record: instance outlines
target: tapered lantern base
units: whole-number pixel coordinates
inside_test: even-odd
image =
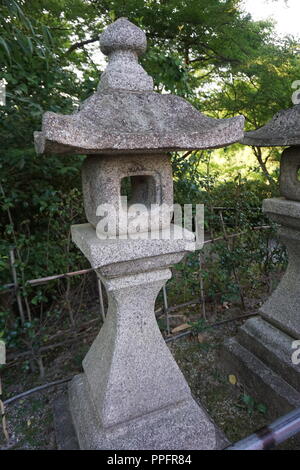
[[[75,377],[69,386],[69,400],[71,413],[80,448],[85,449],[212,449],[218,448],[218,440],[215,427],[203,409],[194,401],[189,387],[182,373],[176,363],[159,330],[154,311],[155,301],[159,292],[171,275],[170,266],[182,259],[187,252],[194,249],[194,235],[184,230],[179,237],[179,228],[172,227],[172,239],[139,240],[138,245],[136,240],[98,240],[95,230],[88,224],[72,227],[73,239],[79,248],[86,254],[106,289],[108,300],[108,310],[104,324],[86,356],[83,362],[84,373]]]

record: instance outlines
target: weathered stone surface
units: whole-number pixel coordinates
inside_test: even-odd
[[[53,405],[53,411],[54,425],[56,440],[57,450],[78,450],[79,448],[77,436],[74,428],[70,411],[69,402],[69,397],[67,393],[62,393],[55,401]]]
[[[186,382],[183,376],[165,344],[158,328],[154,313],[154,302],[160,290],[166,281],[172,276],[169,269],[148,272],[114,278],[101,278],[106,289],[109,300],[109,306],[106,320],[97,337],[83,361],[83,368],[89,385],[89,389],[103,427],[109,427],[130,420],[189,398],[190,392]]]
[[[216,148],[225,146],[242,139],[243,135],[244,118],[242,116],[221,120],[212,119],[202,114],[184,99],[168,94],[161,95],[152,91],[152,80],[137,62],[137,58],[145,49],[145,40],[144,33],[126,19],[119,19],[107,28],[100,38],[102,50],[109,55],[109,63],[106,70],[102,75],[98,91],[81,104],[79,111],[71,115],[64,115],[48,112],[43,115],[42,132],[35,133],[35,145],[38,153],[61,153],[106,154],[130,152],[153,152],[192,149]]]
[[[280,162],[280,194],[288,199],[296,201],[300,201],[300,182],[299,178],[298,171],[300,167],[300,146],[298,147],[291,147],[285,150],[282,154]]]
[[[258,401],[267,405],[269,414],[274,419],[300,406],[300,365],[293,364],[292,357],[294,350],[293,344],[295,340],[300,338],[300,312],[299,307],[300,293],[300,203],[282,198],[274,198],[263,200],[263,211],[272,220],[279,224],[278,236],[283,243],[288,248],[289,262],[287,270],[281,281],[273,293],[260,309],[261,316],[250,319],[240,328],[236,338],[232,338],[223,344],[220,359],[220,366],[227,374],[235,374],[246,389]],[[299,437],[296,444],[300,442]]]
[[[246,145],[261,147],[284,146],[300,146],[300,105],[296,105],[292,108],[281,111],[274,116],[266,125],[255,131],[246,132],[245,136],[241,142]]]
[[[147,48],[147,42],[145,33],[138,27],[132,23],[127,18],[123,17],[115,21],[114,23],[110,24],[100,36],[100,46],[102,53],[108,56],[113,53],[119,51],[123,52],[128,51],[134,52],[138,56],[139,56],[145,53]]]
[[[162,286],[171,277],[170,266],[182,259],[186,252],[194,247],[194,234],[184,231],[185,241],[180,227],[171,226],[173,236],[167,240],[99,240],[90,223],[72,227],[73,240],[84,253],[98,273],[106,289],[109,303],[107,316],[104,325],[83,362],[84,374],[75,377],[70,386],[70,407],[79,443],[81,449],[212,449],[216,447],[218,440],[214,426],[206,414],[193,399],[188,385],[165,343],[158,328],[154,312],[155,299]]]
[[[255,398],[256,402],[265,404],[267,408],[267,421],[272,421],[300,406],[300,393],[299,366],[293,365],[292,360],[292,348],[293,338],[284,333],[260,317],[256,316],[246,321],[239,331],[237,337],[226,340],[221,347],[220,355],[219,368],[227,374],[234,374],[244,388],[245,392]],[[289,446],[300,446],[300,435],[289,442]]]
[[[277,114],[264,126],[258,130],[246,133],[242,143],[248,145],[260,147],[275,146],[293,146],[284,151],[281,158],[280,185],[281,198],[267,199],[263,201],[263,211],[273,221],[279,224],[278,236],[288,250],[289,260],[287,271],[276,289],[260,309],[261,316],[248,320],[240,329],[236,338],[232,338],[224,343],[222,349],[220,367],[228,373],[236,375],[247,391],[260,402],[265,403],[274,419],[300,406],[300,366],[292,363],[293,341],[300,338],[300,206],[300,183],[298,179],[298,172],[300,165],[300,104],[292,108]]]
[[[116,156],[113,158],[103,155],[87,157],[83,165],[82,172],[84,202],[87,219],[94,227],[103,218],[96,214],[98,206],[101,205],[103,209],[103,217],[107,223],[106,234],[124,234],[130,232],[130,224],[134,231],[134,221],[128,223],[131,209],[137,204],[145,205],[145,210],[141,211],[137,222],[140,232],[148,231],[151,224],[158,229],[169,226],[173,214],[166,206],[172,207],[173,201],[173,184],[171,164],[169,154],[162,155],[145,155],[141,156],[125,155]],[[131,177],[132,193],[131,198],[125,206],[121,198],[121,180],[127,177]],[[149,212],[152,204],[157,204],[157,209]],[[109,209],[104,214],[105,205],[110,205]]]
[[[102,277],[100,268],[99,272],[107,292],[109,305],[105,323],[83,362],[84,374],[74,378],[70,388],[70,398],[71,410],[81,449],[151,449],[214,448],[216,444],[215,428],[192,398],[190,390],[182,374],[165,343],[158,328],[154,312],[154,303],[157,295],[162,286],[171,276],[170,269],[164,269],[114,278]]]
[[[299,392],[300,392],[300,364],[297,365],[292,362],[293,345],[294,339],[258,316],[246,321],[239,330],[237,338],[240,344],[241,344],[250,351],[268,367],[271,369]]]
[[[272,198],[264,200],[262,205],[263,211],[271,220],[279,224],[289,228],[296,229],[300,229],[300,203],[295,201],[288,200],[282,197],[278,198]]]
[[[167,419],[159,418],[159,412],[150,415],[147,420],[133,420],[129,426],[114,427],[107,432],[100,428],[96,420],[90,403],[90,399],[85,387],[77,387],[77,383],[85,382],[84,374],[75,377],[73,382],[70,386],[70,393],[65,393],[56,400],[54,406],[54,422],[57,450],[79,450],[79,445],[70,411],[70,399],[75,398],[76,406],[79,402],[83,402],[83,409],[75,408],[76,420],[82,423],[79,430],[82,436],[83,447],[92,449],[98,446],[101,450],[110,446],[113,451],[120,447],[126,450],[129,444],[138,450],[148,445],[150,449],[160,446],[161,449],[169,448],[174,442],[166,442],[166,439],[160,440],[164,428],[168,427],[173,415],[173,427],[170,427],[170,434],[174,431],[179,434],[183,449],[200,447],[210,450],[214,448],[214,442],[209,442],[210,434],[206,437],[206,425],[210,426],[211,422],[207,413],[198,402],[197,408],[195,404],[196,400],[183,404],[175,409],[163,410]],[[226,448],[230,443],[221,430],[214,425],[216,440],[215,448],[220,450]],[[197,425],[195,432],[199,433],[199,423],[194,422],[194,418],[201,420],[200,435],[191,436],[187,428],[189,418],[192,425]],[[141,436],[139,432],[145,421],[146,427],[146,432],[151,438],[145,441],[145,432]],[[179,428],[185,409],[188,419],[184,421],[185,425]],[[120,438],[117,432],[121,430],[128,432]],[[150,434],[149,421],[153,424],[154,432]],[[134,436],[130,436],[131,428],[134,432]],[[175,448],[180,444],[178,439]],[[196,412],[196,417],[190,416]],[[75,390],[75,397],[73,391],[73,386]],[[174,422],[178,417],[178,423]],[[114,441],[110,438],[116,437]],[[159,432],[156,431],[159,426]]]
[[[107,291],[108,311],[103,327],[83,362],[84,373],[74,378],[69,389],[70,408],[80,447],[85,449],[215,449],[220,442],[215,427],[205,412],[193,399],[189,387],[160,334],[154,312],[155,300],[160,290],[171,275],[170,267],[181,260],[187,252],[195,250],[195,234],[171,224],[169,213],[160,220],[161,230],[148,232],[145,227],[133,236],[122,236],[125,228],[119,219],[116,237],[100,238],[91,224],[72,226],[72,238],[96,270]],[[146,45],[145,34],[123,17],[110,26],[101,37],[101,48],[110,58],[96,93],[83,103],[79,111],[70,116],[48,113],[44,114],[42,132],[35,135],[38,152],[75,153],[97,154],[86,160],[83,170],[83,182],[86,212],[89,221],[98,228],[97,206],[111,203],[117,211],[122,207],[120,187],[122,178],[130,176],[133,180],[132,203],[155,204],[172,204],[172,183],[170,158],[162,153],[175,149],[194,149],[220,147],[236,141],[243,135],[243,117],[224,120],[215,120],[204,116],[183,99],[170,95],[160,95],[152,91],[152,80],[137,62],[138,55],[144,52]],[[126,154],[141,152],[135,156]]]
[[[289,255],[289,261],[287,270],[279,284],[268,300],[263,305],[260,310],[262,317],[296,339],[300,339],[300,312],[299,308],[300,294],[300,274],[299,270],[300,254],[299,248],[300,246],[300,234],[290,229],[280,229],[279,234],[280,238],[287,247]]]
[[[268,414],[273,420],[300,406],[300,393],[298,392],[281,377],[277,374],[255,355],[241,344],[234,338],[230,338],[224,342],[221,349],[219,366],[225,373],[236,375],[239,381],[244,385],[247,392],[252,396],[260,403],[266,404],[268,408]]]
[[[104,54],[109,56],[109,63],[105,71],[102,75],[98,90],[102,92],[108,89],[114,89],[132,91],[153,91],[153,80],[138,63],[138,56],[143,54],[146,50],[147,45],[146,36],[144,32],[125,18],[121,18],[107,27],[100,37],[101,50]]]
[[[84,102],[80,110],[72,115],[64,115],[47,112],[43,115],[42,133],[34,133],[37,153],[90,154],[139,153],[165,151],[214,148],[226,146],[240,140],[243,136],[244,117],[238,117],[221,120],[212,119],[200,113],[191,105],[181,98],[169,94],[161,95],[155,92],[143,93],[127,93],[123,91],[112,91],[108,93],[97,93],[93,95]]]
[[[89,261],[93,268],[105,268],[110,271],[113,269],[133,269],[138,272],[145,271],[161,266],[169,266],[178,262],[186,252],[195,250],[195,239],[194,234],[171,224],[170,228],[157,233],[151,233],[151,237],[157,235],[158,239],[152,239],[148,237],[144,239],[130,240],[114,239],[100,240],[96,235],[95,229],[89,224],[80,224],[71,227],[72,237],[73,241],[83,253]],[[166,239],[162,238],[166,235]]]
[[[70,404],[74,420],[76,424],[77,434],[81,449],[88,450],[101,449],[114,450],[211,450],[219,448],[220,444],[217,438],[214,426],[205,413],[192,399],[187,400],[120,424],[112,427],[104,429],[99,422],[95,413],[84,375],[79,375],[74,378],[70,386]]]
[[[278,231],[278,236],[283,244],[287,246],[289,260],[287,270],[278,286],[269,298],[260,309],[261,314],[265,319],[296,339],[300,338],[300,272],[300,202],[274,198],[265,200],[263,204],[263,211],[273,220],[282,225]]]

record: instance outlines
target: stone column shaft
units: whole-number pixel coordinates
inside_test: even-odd
[[[83,374],[75,376],[70,385],[69,392],[70,409],[80,448],[88,449],[213,449],[222,445],[215,428],[203,409],[194,401],[189,387],[164,340],[158,327],[154,310],[156,297],[165,283],[171,276],[170,267],[181,260],[187,252],[195,248],[194,234],[175,226],[171,227],[171,239],[123,240],[99,240],[91,224],[72,226],[73,240],[88,258],[106,288],[108,299],[108,312],[103,326],[83,361]]]
[[[106,321],[83,362],[83,366],[90,389],[93,400],[103,427],[109,427],[190,398],[190,391],[182,374],[165,343],[158,328],[154,312],[155,300],[161,288],[171,276],[169,268],[155,271],[109,279],[101,277],[107,291],[109,303]]]

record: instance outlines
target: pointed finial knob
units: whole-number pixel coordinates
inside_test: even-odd
[[[104,55],[108,55],[115,51],[122,50],[129,50],[135,52],[138,56],[143,54],[146,50],[147,42],[145,33],[138,27],[132,23],[126,18],[120,18],[107,27],[100,37],[100,48]]]
[[[100,37],[100,49],[104,54],[109,56],[109,62],[107,67],[102,76],[99,84],[98,91],[103,92],[109,90],[132,91],[138,92],[153,91],[153,79],[149,76],[138,62],[138,56],[142,55],[146,50],[147,42],[145,33],[138,27],[125,18],[120,18],[106,28]]]

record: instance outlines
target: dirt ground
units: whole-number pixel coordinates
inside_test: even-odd
[[[224,376],[218,369],[218,354],[220,346],[225,338],[235,335],[242,321],[238,320],[168,343],[170,349],[187,380],[195,397],[202,403],[216,424],[225,434],[231,443],[237,441],[250,434],[269,422],[267,403],[255,403],[241,384],[235,382],[234,377]],[[98,309],[90,314],[90,318],[85,318],[85,327],[79,327],[69,342],[46,352],[43,358],[45,369],[45,377],[41,380],[37,372],[33,373],[28,370],[28,363],[23,361],[11,362],[1,372],[4,400],[42,384],[72,376],[81,371],[81,362],[98,332],[101,325]],[[57,449],[53,424],[52,408],[54,400],[68,387],[66,383],[31,394],[24,398],[9,404],[6,408],[6,415],[9,438],[7,443],[0,427],[0,449]],[[200,307],[196,305],[177,312],[170,316],[171,329],[186,322],[195,322],[201,318]],[[210,324],[239,316],[243,313],[238,306],[230,306],[210,315]],[[159,320],[159,324],[163,329],[164,317]],[[287,443],[284,447],[295,449],[291,444]],[[257,304],[249,308],[253,312]]]

